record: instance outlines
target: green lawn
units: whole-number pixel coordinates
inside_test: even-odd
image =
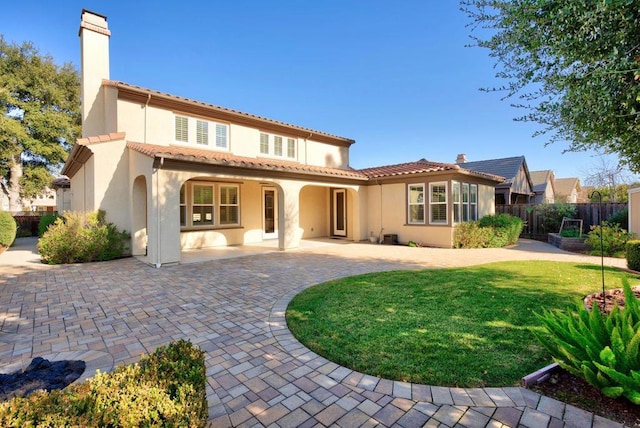
[[[586,295],[602,289],[600,267],[595,265],[539,261],[535,262],[504,262],[464,268],[375,273],[341,279],[309,288],[294,298],[287,309],[287,322],[294,335],[310,349],[332,361],[358,371],[385,378],[434,385],[469,387],[514,385],[525,375],[551,363],[550,356],[531,334],[532,329],[543,330],[534,313],[543,309],[566,309]],[[620,288],[623,272],[607,268],[605,274],[606,288]],[[629,275],[632,285],[637,285],[640,278]]]

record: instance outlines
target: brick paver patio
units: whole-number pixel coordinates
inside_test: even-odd
[[[60,266],[8,263],[10,251],[0,256],[0,371],[8,372],[25,365],[35,356],[57,359],[78,358],[88,362],[87,378],[97,369],[110,370],[116,364],[134,362],[160,345],[183,337],[206,351],[210,427],[239,426],[310,427],[314,426],[483,427],[521,426],[526,427],[615,427],[621,425],[519,387],[470,389],[434,387],[380,379],[352,371],[319,357],[296,341],[285,326],[284,312],[290,299],[303,288],[335,278],[367,272],[476,264],[495,260],[536,259],[572,260],[599,263],[599,259],[565,253],[545,244],[525,240],[517,248],[494,250],[458,250],[414,249],[364,244],[336,245],[299,251],[273,252],[230,259],[220,259],[155,269],[133,258],[101,263]],[[623,266],[624,261],[607,259],[607,264]]]

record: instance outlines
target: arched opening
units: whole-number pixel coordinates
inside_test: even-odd
[[[132,192],[132,205],[133,209],[132,218],[132,255],[137,256],[141,256],[146,255],[148,238],[147,231],[147,182],[146,177],[141,175],[134,180]]]

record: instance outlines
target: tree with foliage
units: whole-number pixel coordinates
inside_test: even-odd
[[[79,75],[70,63],[58,67],[51,56],[39,54],[38,50],[29,42],[20,45],[9,43],[0,34],[0,143],[0,182],[4,183],[9,195],[9,210],[20,210],[24,199],[32,199],[43,193],[52,180],[52,174],[65,160],[71,144],[80,133],[81,120],[79,91],[80,87]]]
[[[478,46],[490,49],[490,56],[497,60],[497,76],[507,82],[502,89],[506,91],[506,98],[517,97],[515,105],[528,111],[517,120],[539,122],[543,127],[539,133],[551,133],[550,142],[569,141],[568,151],[600,149],[608,153],[617,153],[633,172],[640,172],[640,3],[632,0],[571,1],[560,0],[461,0],[461,8],[472,19],[473,37]]]

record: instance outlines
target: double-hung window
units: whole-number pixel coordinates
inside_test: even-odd
[[[282,158],[292,159],[296,159],[296,139],[265,133],[260,133],[259,148],[259,154],[264,155]]]
[[[447,182],[429,183],[429,200],[430,224],[447,224]]]
[[[219,202],[220,209],[219,217],[221,225],[230,225],[239,224],[239,187],[236,185],[219,185],[220,203]]]
[[[473,184],[456,182],[452,182],[452,192],[454,216],[454,222],[457,223],[461,222],[474,221],[478,219],[477,207],[478,193],[478,184]]]
[[[221,150],[229,150],[229,127],[227,124],[217,123],[203,119],[199,119],[176,115],[174,120],[175,128],[175,142],[183,144],[194,144],[202,146],[206,146]]]
[[[408,224],[424,224],[425,220],[425,209],[424,186],[423,184],[408,184]]]
[[[180,226],[186,226],[187,224],[187,212],[186,193],[186,189],[184,185],[183,185],[180,190]]]
[[[197,120],[196,125],[196,144],[207,145],[209,144],[209,136],[208,132],[209,126],[208,128],[209,123],[205,121],[201,120]]]
[[[189,123],[188,118],[183,116],[175,116],[175,141],[180,142],[189,143],[188,121]]]
[[[269,154],[269,135],[265,133],[261,133],[260,136],[260,153],[263,154]]]
[[[214,186],[207,184],[194,184],[192,188],[193,201],[192,206],[192,225],[195,226],[214,225]]]

